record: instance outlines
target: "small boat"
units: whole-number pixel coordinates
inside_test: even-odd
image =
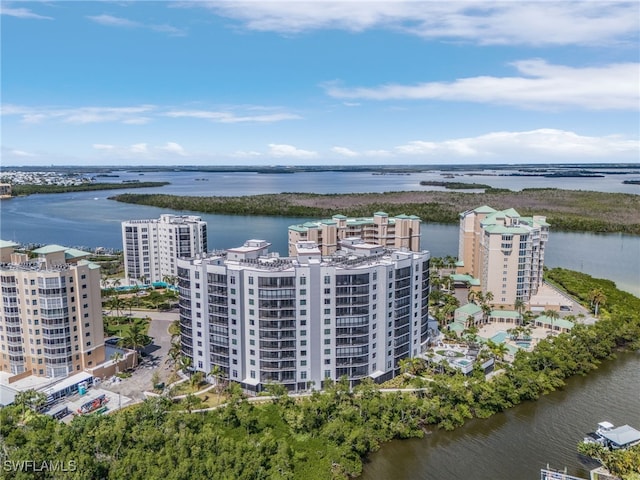
[[[640,431],[628,425],[624,425],[616,428],[612,423],[605,421],[599,423],[595,432],[589,433],[584,439],[584,443],[596,443],[612,450],[625,449],[632,447],[636,445],[640,445]]]

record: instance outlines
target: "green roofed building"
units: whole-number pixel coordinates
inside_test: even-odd
[[[549,233],[549,225],[543,216],[522,217],[514,208],[498,211],[486,205],[460,214],[459,260],[463,266],[458,268],[458,272],[467,274],[480,280],[482,293],[492,292],[494,299],[492,304],[513,308],[517,299],[527,303],[542,284],[545,249]]]
[[[297,256],[298,252],[296,245],[301,242],[313,242],[317,244],[322,255],[327,256],[336,252],[340,247],[340,242],[345,239],[360,238],[366,243],[380,245],[384,247],[399,249],[403,248],[416,252],[420,251],[420,240],[421,236],[420,227],[421,219],[414,215],[399,215],[391,218],[386,212],[374,212],[372,217],[349,218],[343,215],[338,214],[329,219],[306,222],[302,224],[289,226],[288,231],[289,256]]]
[[[15,251],[16,243],[1,241],[0,246],[2,253],[2,263],[0,267],[0,285],[4,294],[0,298],[0,310],[5,314],[0,322],[5,328],[4,335],[0,335],[0,350],[5,353],[0,360],[0,370],[9,377],[9,383],[27,376],[46,377],[53,379],[60,379],[85,370],[93,370],[105,361],[105,355],[100,282],[101,278],[99,266],[86,260],[90,253],[58,245],[49,245],[27,252]]]

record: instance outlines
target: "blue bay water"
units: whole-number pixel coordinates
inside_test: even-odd
[[[442,179],[442,172],[434,171],[405,175],[375,175],[359,172],[306,172],[290,174],[184,172],[115,172],[120,178],[98,177],[102,181],[138,180],[143,181],[170,181],[170,186],[136,190],[130,189],[29,196],[0,201],[0,238],[25,243],[54,243],[72,246],[122,248],[120,222],[130,219],[156,218],[162,213],[193,213],[120,203],[107,199],[111,196],[129,191],[183,195],[248,195],[289,191],[322,193],[373,192],[415,190],[427,190],[418,183],[425,179]],[[546,265],[563,267],[614,280],[620,288],[640,296],[640,237],[617,234],[593,234],[552,232],[546,254]],[[228,248],[240,245],[249,238],[262,238],[272,243],[271,250],[287,254],[287,226],[312,219],[306,218],[254,217],[201,214],[208,223],[209,235],[209,249]],[[622,180],[634,175],[613,175],[603,178],[561,178],[495,176],[494,171],[482,176],[455,177],[455,181],[486,183],[499,187],[508,185],[513,189],[535,187],[567,187],[574,183],[585,189],[618,192],[623,191],[640,192],[640,186],[621,184]],[[436,256],[457,255],[458,226],[425,223],[422,227],[422,246]]]

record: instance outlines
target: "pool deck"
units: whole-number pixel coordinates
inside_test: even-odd
[[[516,343],[507,337],[504,342],[508,346],[518,349],[530,350],[542,339],[548,338],[548,328],[530,326],[531,330],[531,335],[530,348],[519,347]],[[479,329],[478,336],[479,336],[485,339],[490,339],[501,332],[506,332],[509,328],[514,328],[514,324],[496,323],[489,323],[491,324],[484,325]]]

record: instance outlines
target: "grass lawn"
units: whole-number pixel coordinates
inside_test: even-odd
[[[108,336],[113,336],[124,337],[129,330],[132,324],[139,324],[142,328],[142,333],[147,336],[150,323],[150,320],[145,318],[123,317],[115,317],[103,316],[105,334]]]

